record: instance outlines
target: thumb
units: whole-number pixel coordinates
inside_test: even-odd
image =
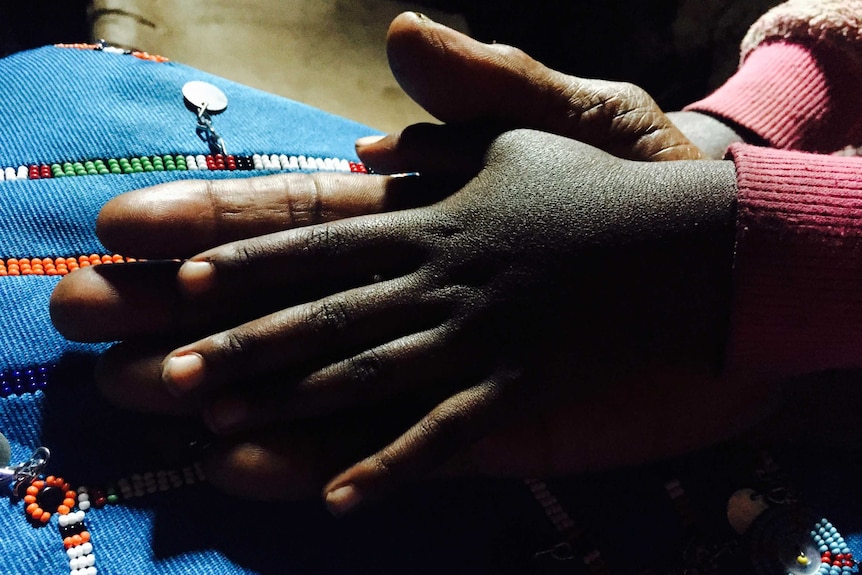
[[[550,69],[518,49],[500,44],[484,44],[415,12],[400,14],[390,25],[387,41],[387,53],[393,74],[406,93],[431,114],[447,124],[485,120],[511,128],[531,128],[577,139],[624,158],[642,160],[689,159],[700,158],[700,152],[670,121],[647,93],[633,84],[582,79]]]

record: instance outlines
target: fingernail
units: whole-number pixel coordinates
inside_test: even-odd
[[[358,148],[367,146],[373,144],[381,140],[386,136],[382,135],[374,135],[360,138],[355,141],[355,147]]]
[[[239,399],[232,398],[219,400],[210,405],[204,412],[204,420],[208,428],[214,433],[220,434],[228,432],[238,427],[248,419],[248,406],[246,402]]]
[[[202,356],[196,353],[184,353],[170,358],[165,364],[162,374],[162,378],[171,390],[177,393],[185,393],[197,387],[204,380],[204,362]]]
[[[187,293],[193,295],[197,295],[205,292],[211,289],[214,283],[214,268],[211,263],[203,261],[187,261],[183,263],[178,272],[178,280],[182,289]]]
[[[362,501],[362,496],[353,484],[347,484],[328,492],[325,499],[325,503],[330,513],[336,516],[341,516],[347,513],[359,505]]]

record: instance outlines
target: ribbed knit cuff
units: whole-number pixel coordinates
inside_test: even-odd
[[[727,364],[728,370],[773,378],[801,375],[826,369],[862,367],[862,159],[781,151],[736,143],[729,152],[736,166],[738,183],[737,234],[734,268],[734,287]]]
[[[751,131],[773,147],[827,153],[862,143],[862,116],[859,112],[859,95],[862,91],[862,65],[849,55],[829,45],[808,45],[783,41],[763,44],[750,53],[738,72],[710,96],[685,108],[685,109],[709,114]]]

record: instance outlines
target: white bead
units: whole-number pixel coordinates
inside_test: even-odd
[[[85,511],[85,512],[89,510],[91,505],[90,501],[86,500],[78,502],[78,506],[81,511]]]
[[[76,558],[71,559],[69,563],[70,569],[76,571],[81,567],[79,559],[81,558],[77,557],[74,557]]]
[[[79,547],[73,547],[66,550],[67,555],[71,561],[71,559],[73,559],[79,555],[77,555]]]
[[[86,542],[79,547],[82,549],[82,554],[85,555],[91,554],[93,550],[93,546],[91,542]]]
[[[95,561],[96,559],[94,554],[89,554],[83,557],[84,561],[84,566],[88,567],[93,566],[95,565]]]
[[[85,575],[97,575],[98,571],[97,571],[96,567],[92,566],[85,568]]]
[[[78,501],[80,502],[85,501],[89,501],[89,497],[88,493],[84,492],[85,493],[79,493],[78,497]]]
[[[322,171],[325,170],[325,161],[321,158],[315,158],[315,165],[317,169]]]
[[[69,524],[69,516],[67,515],[60,515],[59,520],[59,526],[62,527],[67,527]]]
[[[29,170],[27,166],[19,166],[17,171],[17,175],[18,179],[28,179],[29,174]]]
[[[298,159],[296,156],[291,156],[289,159],[289,168],[293,170],[295,170],[299,168],[299,164]]]
[[[208,167],[206,162],[206,158],[205,156],[201,154],[202,155],[197,155],[195,159],[196,159],[197,166],[199,170],[208,170]]]
[[[16,179],[16,172],[14,168],[8,167],[5,170],[5,174],[6,180],[11,181]]]
[[[87,494],[88,492],[88,490],[86,486],[81,486],[77,489],[77,493],[80,494]]]

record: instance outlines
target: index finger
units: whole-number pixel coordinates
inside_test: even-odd
[[[101,210],[97,223],[97,234],[105,246],[118,253],[133,254],[141,258],[184,258],[225,243],[281,231],[292,228],[419,205],[426,200],[414,178],[396,178],[385,176],[336,173],[290,173],[242,179],[176,181],[123,194],[109,201]]]

